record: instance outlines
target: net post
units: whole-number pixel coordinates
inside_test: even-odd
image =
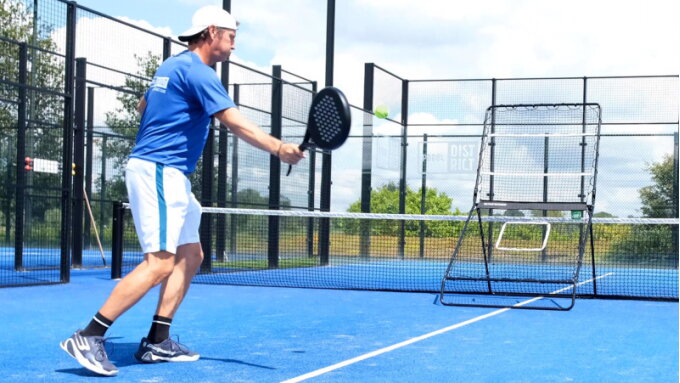
[[[123,241],[124,227],[124,208],[121,201],[116,201],[113,203],[112,226],[112,235],[111,268],[111,279],[120,279],[122,274]]]

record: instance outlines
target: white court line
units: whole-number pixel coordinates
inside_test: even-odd
[[[330,366],[326,367],[280,382],[281,383],[295,383],[310,379],[343,367],[374,357],[397,349],[447,332],[503,313],[512,308],[503,308],[438,330],[416,337],[407,340],[381,349],[346,360]],[[513,305],[512,307],[520,307],[544,298],[546,296],[539,296]],[[575,286],[580,286],[591,282],[597,279],[603,278],[613,274],[613,271],[580,283]],[[545,295],[550,295],[557,294],[573,288],[570,286],[552,292]]]

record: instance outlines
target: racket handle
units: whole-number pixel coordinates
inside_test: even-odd
[[[299,150],[301,151],[305,151],[306,149],[310,147],[307,142],[303,141],[304,142],[299,145]],[[292,165],[289,164],[289,166],[286,176],[289,176],[291,172],[292,168]]]

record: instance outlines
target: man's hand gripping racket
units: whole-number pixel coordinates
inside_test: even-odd
[[[349,104],[345,96],[339,89],[332,87],[326,87],[317,93],[314,97],[310,108],[307,127],[303,141],[298,147],[302,151],[308,149],[317,148],[325,150],[333,150],[339,148],[346,140],[349,134],[351,123],[351,114]],[[287,176],[291,173],[292,165],[289,165]]]

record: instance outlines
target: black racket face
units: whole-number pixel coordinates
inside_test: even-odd
[[[346,140],[349,134],[351,123],[351,114],[349,104],[345,96],[339,89],[332,87],[323,88],[314,98],[310,110],[308,124],[308,128],[313,144],[319,148],[327,150],[332,150],[341,146]]]

